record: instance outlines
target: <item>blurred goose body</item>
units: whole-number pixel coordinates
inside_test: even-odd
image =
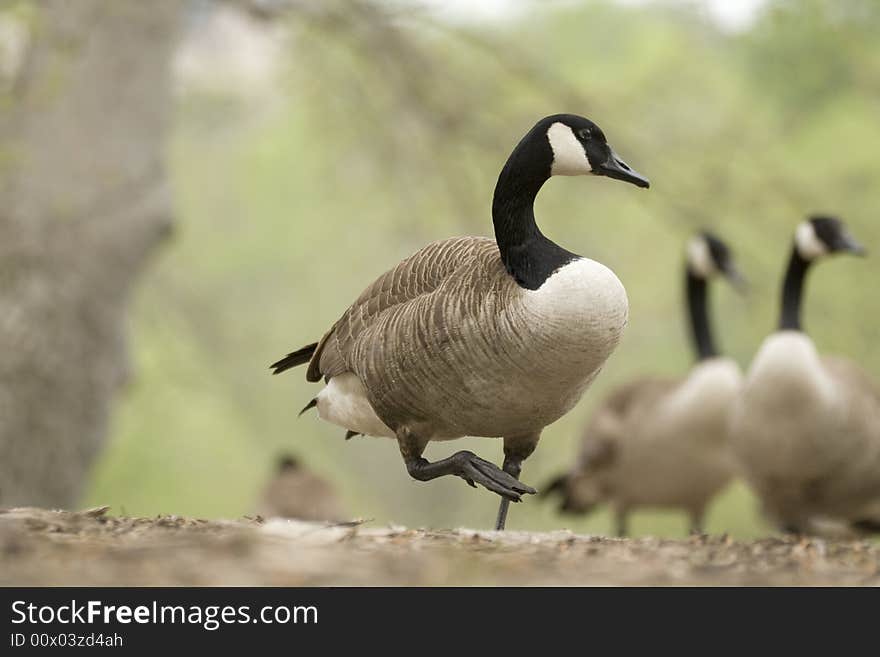
[[[572,513],[586,513],[599,503],[610,503],[614,509],[617,534],[624,535],[627,530],[627,516],[631,510],[642,507],[662,507],[682,509],[689,513],[692,531],[701,531],[704,512],[708,503],[731,479],[734,473],[734,463],[727,440],[728,415],[738,392],[742,377],[739,366],[732,360],[719,355],[713,337],[707,309],[707,285],[712,277],[721,273],[736,282],[740,280],[728,247],[715,236],[702,232],[691,239],[687,248],[686,280],[687,306],[697,362],[685,378],[677,379],[644,378],[632,382],[616,390],[597,408],[585,430],[578,459],[571,470],[551,483],[546,492],[557,492],[562,496],[561,510]]]
[[[263,492],[257,512],[267,518],[275,517],[290,518],[312,521],[341,521],[344,516],[339,499],[330,483],[304,467],[294,457],[286,456],[279,459],[276,471]]]
[[[453,474],[502,496],[497,527],[503,528],[508,504],[535,490],[517,481],[522,461],[532,453],[544,428],[572,408],[616,346],[627,321],[628,305],[624,287],[609,268],[567,251],[544,236],[536,225],[532,203],[545,181],[553,175],[605,175],[647,188],[649,182],[631,169],[612,151],[598,125],[575,115],[555,115],[542,119],[523,137],[503,167],[496,186],[492,209],[495,238],[459,237],[431,243],[374,281],[320,340],[273,364],[276,373],[308,361],[307,381],[326,381],[326,386],[308,406],[316,406],[319,416],[352,432],[396,438],[409,474],[420,481]],[[428,442],[469,436],[504,437],[504,470],[464,450],[434,463],[421,457]]]
[[[843,358],[821,356],[801,325],[801,299],[806,274],[814,261],[830,253],[847,252],[859,254],[863,251],[836,217],[814,217],[798,226],[783,286],[780,329],[766,338],[750,365],[731,425],[733,443],[747,479],[760,498],[766,515],[783,530],[801,533],[847,532],[851,529],[880,529],[880,391],[864,372],[853,363]]]

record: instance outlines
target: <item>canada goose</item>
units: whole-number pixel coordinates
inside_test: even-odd
[[[732,443],[747,479],[760,498],[766,515],[783,530],[799,533],[815,533],[872,527],[880,523],[880,392],[855,364],[842,358],[822,357],[801,326],[801,301],[805,277],[811,265],[821,257],[835,253],[864,254],[838,218],[820,216],[808,219],[797,227],[782,288],[781,311],[778,330],[765,339],[750,366],[731,419]]]
[[[726,438],[728,413],[741,381],[740,369],[733,360],[719,356],[713,337],[707,309],[708,280],[720,273],[739,288],[742,281],[727,245],[710,233],[703,232],[694,236],[686,245],[685,284],[687,312],[697,362],[685,378],[677,379],[645,378],[633,381],[617,389],[596,409],[584,433],[577,462],[570,471],[554,480],[543,492],[547,494],[557,492],[562,496],[561,511],[573,513],[587,513],[598,503],[609,502],[613,507],[617,535],[627,534],[627,516],[632,509],[640,507],[667,507],[682,508],[690,513],[691,531],[701,532],[705,507],[710,499],[728,483],[733,473],[733,464]]]
[[[514,149],[498,177],[492,207],[495,239],[467,236],[431,243],[376,279],[317,343],[308,345],[273,364],[275,374],[308,361],[307,381],[316,382],[323,378],[327,384],[307,407],[316,406],[320,417],[351,432],[396,438],[409,475],[423,481],[456,474],[472,486],[481,485],[503,497],[495,527],[504,528],[508,503],[537,491],[518,481],[522,462],[534,451],[543,428],[570,411],[618,343],[627,320],[628,306],[625,290],[613,272],[598,262],[570,253],[543,235],[536,224],[532,205],[543,184],[553,175],[603,175],[646,188],[650,182],[619,159],[596,123],[577,115],[559,114],[540,119]],[[428,442],[469,436],[504,437],[504,470],[467,450],[431,463],[422,456]]]
[[[291,518],[314,521],[339,521],[343,519],[342,507],[336,494],[329,482],[312,472],[301,464],[298,459],[288,455],[284,455],[278,459],[275,472],[263,491],[258,509],[260,515],[268,518],[273,517]]]

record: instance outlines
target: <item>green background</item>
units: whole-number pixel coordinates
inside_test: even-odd
[[[280,452],[293,452],[336,485],[351,515],[417,526],[492,526],[498,498],[452,477],[422,484],[409,479],[393,441],[375,438],[343,440],[343,430],[296,413],[319,389],[305,382],[303,369],[271,378],[267,365],[288,351],[317,339],[372,279],[428,241],[458,234],[491,235],[489,207],[496,175],[516,141],[540,116],[565,111],[587,115],[599,124],[622,157],[653,181],[649,191],[595,178],[551,179],[538,199],[536,214],[544,232],[567,248],[605,263],[617,273],[630,295],[630,323],[623,341],[584,400],[566,417],[549,427],[522,477],[537,487],[570,463],[590,410],[611,388],[641,374],[685,374],[691,362],[681,300],[683,247],[692,230],[708,226],[729,241],[753,287],[745,300],[720,283],[713,291],[716,330],[722,349],[744,366],[775,322],[779,282],[794,226],[810,211],[832,212],[844,218],[869,251],[880,245],[880,156],[880,2],[768,2],[747,31],[725,32],[690,5],[621,6],[602,2],[541,6],[493,23],[451,25],[417,14],[391,33],[409,44],[401,51],[391,37],[291,21],[279,79],[269,96],[188,89],[179,95],[169,160],[177,195],[178,231],[139,287],[131,330],[137,373],[114,418],[111,442],[96,470],[87,501],[130,514],[170,513],[225,518],[251,512]],[[809,282],[804,323],[821,350],[854,357],[875,377],[880,373],[880,301],[874,285],[880,272],[878,259],[839,258],[821,265]],[[767,531],[746,488],[739,483],[720,496],[709,512],[708,530],[747,538]],[[583,519],[557,516],[552,505],[533,498],[512,508],[508,528],[607,532],[611,526],[605,510]],[[631,523],[635,533],[682,535],[687,527],[683,513],[643,511]],[[500,440],[467,439],[428,447],[431,460],[466,447],[500,464]]]

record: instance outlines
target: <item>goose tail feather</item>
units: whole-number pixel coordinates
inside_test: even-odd
[[[273,376],[302,364],[308,363],[317,349],[318,343],[311,343],[289,354],[271,365],[270,367],[273,371]]]
[[[317,398],[313,398],[308,402],[298,414],[298,417],[303,415],[304,413],[312,408],[316,407],[318,402]]]

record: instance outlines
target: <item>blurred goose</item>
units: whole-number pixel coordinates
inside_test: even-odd
[[[342,506],[331,484],[305,467],[295,458],[285,454],[278,460],[275,472],[263,491],[258,511],[259,514],[267,518],[277,517],[298,519],[312,521],[339,521],[343,519]]]
[[[726,438],[728,414],[741,382],[740,368],[733,360],[720,356],[715,345],[707,308],[708,281],[716,275],[723,275],[739,287],[743,281],[726,244],[710,233],[704,232],[692,237],[687,246],[685,273],[687,311],[697,362],[686,377],[679,379],[644,378],[633,381],[614,391],[596,410],[584,433],[578,460],[570,471],[554,480],[543,492],[562,495],[561,511],[586,514],[598,503],[609,502],[613,508],[617,535],[627,534],[627,518],[630,510],[641,507],[667,507],[684,509],[690,514],[691,531],[701,532],[706,505],[730,480],[733,474],[733,463]]]
[[[496,527],[504,528],[508,504],[536,491],[518,480],[522,463],[535,449],[543,428],[571,410],[618,343],[627,320],[628,304],[625,289],[612,271],[598,262],[573,254],[544,236],[536,224],[533,205],[540,188],[552,176],[599,175],[647,188],[650,182],[621,161],[596,123],[577,115],[559,114],[541,119],[519,142],[504,165],[496,185],[492,207],[495,238],[459,237],[431,243],[376,279],[317,343],[308,345],[273,364],[274,374],[308,362],[307,381],[327,383],[307,407],[316,406],[320,418],[358,434],[396,438],[408,473],[421,482],[448,475],[458,476],[474,487],[477,483],[502,497]],[[504,437],[504,469],[465,450],[431,463],[422,456],[428,442],[469,436]]]
[[[839,219],[822,216],[809,219],[798,226],[783,284],[779,330],[766,338],[750,366],[731,422],[733,445],[748,480],[760,498],[766,515],[783,530],[800,533],[819,533],[880,528],[880,392],[856,364],[841,358],[820,356],[813,341],[804,333],[801,322],[801,302],[805,277],[812,264],[826,255],[837,253],[864,254]]]

